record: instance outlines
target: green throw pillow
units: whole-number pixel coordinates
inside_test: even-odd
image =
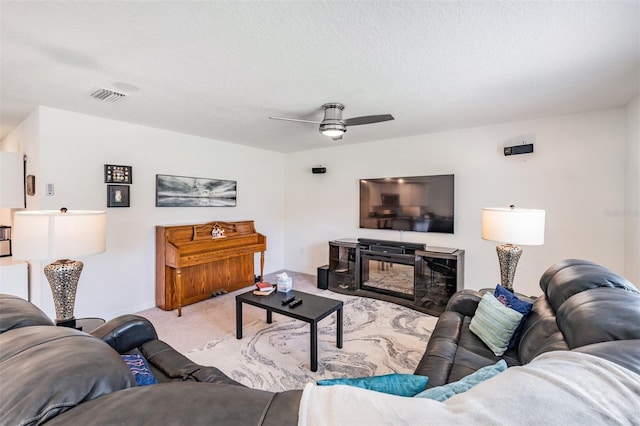
[[[511,339],[523,317],[522,314],[502,304],[490,293],[485,293],[478,305],[478,307],[470,323],[469,330],[480,338],[493,352],[497,356],[502,356],[507,349]]]
[[[412,397],[425,390],[429,377],[409,374],[389,374],[379,376],[355,378],[348,378],[326,379],[316,381],[319,386],[342,385],[348,385],[376,391],[395,395]]]
[[[424,391],[414,396],[416,397],[421,398],[426,398],[442,402],[455,395],[465,392],[474,386],[490,378],[507,369],[507,365],[504,360],[500,360],[497,364],[484,367],[456,382],[449,383],[445,385],[431,388]]]

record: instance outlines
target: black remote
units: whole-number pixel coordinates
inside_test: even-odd
[[[294,308],[302,304],[302,299],[298,299],[293,302],[289,304],[290,309],[291,308]]]
[[[281,304],[283,305],[287,305],[291,303],[295,300],[295,297],[291,297],[287,299],[282,301]]]

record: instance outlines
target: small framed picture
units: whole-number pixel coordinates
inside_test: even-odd
[[[130,187],[126,185],[107,185],[107,207],[130,207]]]
[[[111,183],[132,184],[132,167],[130,166],[111,165],[105,164],[105,183]]]

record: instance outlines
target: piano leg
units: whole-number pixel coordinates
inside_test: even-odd
[[[181,268],[177,268],[176,271],[176,282],[177,304],[178,316],[179,318],[182,314],[181,310],[182,306],[182,283]]]
[[[263,250],[260,254],[260,282],[263,282],[263,278],[264,260],[264,252]]]

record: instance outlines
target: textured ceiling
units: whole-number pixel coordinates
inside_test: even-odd
[[[1,1],[0,138],[5,136],[38,105],[43,105],[266,149],[287,152],[377,140],[624,105],[639,91],[640,9],[637,1],[246,1]],[[392,113],[395,121],[349,128],[342,141],[334,142],[319,133],[317,125],[268,120],[271,115],[320,121],[322,103],[343,102],[345,118],[364,115]],[[117,103],[103,103],[87,96],[94,86],[121,90],[131,96]]]

